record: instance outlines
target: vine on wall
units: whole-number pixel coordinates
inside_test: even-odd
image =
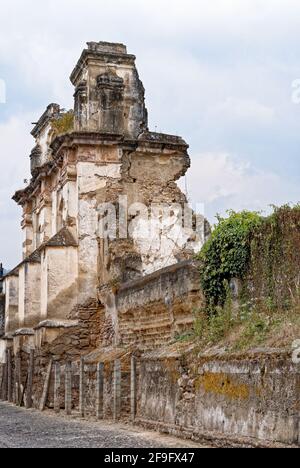
[[[266,306],[270,310],[284,310],[299,302],[300,290],[300,205],[292,207],[286,206],[278,208],[274,207],[274,212],[269,217],[262,217],[259,213],[246,211],[238,213],[230,211],[227,218],[218,217],[218,222],[211,237],[202,250],[199,256],[201,261],[200,272],[202,286],[206,299],[209,312],[214,312],[218,306],[224,306],[228,293],[228,285],[232,278],[242,279],[244,300],[257,301]]]
[[[228,282],[233,278],[242,278],[247,274],[251,251],[251,234],[262,225],[263,219],[258,213],[254,212],[245,211],[238,213],[230,210],[228,218],[218,217],[218,223],[212,233],[211,237],[202,250],[199,256],[201,263],[200,271],[202,287],[207,301],[207,305],[211,312],[217,306],[223,306],[226,300],[228,286]]]

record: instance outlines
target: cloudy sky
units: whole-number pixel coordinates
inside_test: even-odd
[[[292,98],[292,83],[300,77],[300,2],[296,0],[176,0],[47,0],[40,2],[33,0],[1,1],[0,56],[0,155],[1,159],[0,184],[0,261],[10,268],[21,258],[20,211],[11,200],[12,193],[23,186],[24,179],[29,177],[29,154],[34,143],[30,135],[31,122],[36,121],[50,102],[56,102],[67,108],[72,107],[73,90],[68,78],[86,42],[102,40],[127,43],[129,52],[137,55],[137,65],[145,86],[151,129],[181,135],[189,142],[193,166],[186,179],[190,201],[204,203],[207,216],[212,222],[216,213],[223,213],[228,209],[245,209],[266,210],[270,204],[280,204],[300,201],[299,153],[300,149],[300,104],[296,104]],[[2,103],[4,81],[6,86],[6,103]]]

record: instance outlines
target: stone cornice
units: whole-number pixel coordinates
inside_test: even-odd
[[[42,179],[48,176],[49,172],[55,164],[54,162],[47,162],[47,163],[43,165],[35,175],[30,182],[30,184],[25,188],[16,192],[15,193],[12,198],[17,204],[22,205],[26,202],[28,198],[33,195],[34,191],[38,188],[38,186]]]
[[[17,330],[13,333],[13,337],[24,336],[34,336],[34,334],[35,334],[33,329],[23,328],[24,329],[19,329]]]
[[[97,132],[74,132],[70,133],[67,133],[59,136],[54,139],[50,146],[53,151],[54,160],[61,150],[65,148],[70,148],[82,145],[96,146],[99,145],[107,145],[120,144],[124,139],[123,135],[117,134],[105,134]]]
[[[137,140],[128,139],[122,135],[118,134],[113,134],[94,132],[69,132],[56,137],[51,144],[53,161],[48,162],[35,172],[34,176],[28,187],[15,193],[13,200],[20,205],[24,204],[33,194],[41,180],[51,174],[51,172],[61,165],[62,155],[63,150],[76,148],[80,146],[110,146],[114,145],[132,152],[136,150],[141,152],[149,150],[157,152],[167,150],[174,151],[180,153],[187,153],[189,146],[181,137],[177,136],[147,131],[142,133]],[[77,175],[73,174],[74,178]]]
[[[119,145],[123,147],[127,147],[136,148],[144,145],[151,148],[168,149],[183,151],[187,150],[189,146],[181,137],[153,132],[145,132],[141,134],[137,140],[128,139],[122,135],[118,134],[111,134],[95,132],[74,132],[61,135],[55,138],[51,145],[54,159],[63,148],[70,148],[82,145],[97,146],[104,146]]]

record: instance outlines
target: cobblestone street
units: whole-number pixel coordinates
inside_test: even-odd
[[[107,422],[99,423],[77,420],[68,419],[36,411],[20,409],[4,403],[0,403],[0,448],[200,448],[200,445],[155,433],[132,427],[133,426],[115,425]]]

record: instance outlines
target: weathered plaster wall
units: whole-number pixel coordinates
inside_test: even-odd
[[[143,270],[143,274],[147,275],[177,263],[180,256],[184,251],[199,252],[204,242],[204,236],[202,233],[197,237],[191,228],[185,228],[182,226],[183,212],[181,205],[169,205],[165,204],[161,205],[152,206],[151,216],[140,217],[131,223],[132,237],[137,249],[141,254]],[[191,241],[194,236],[195,241]]]
[[[57,227],[57,189],[55,188],[54,187],[51,193],[51,237],[52,237],[58,232]]]
[[[5,281],[5,330],[6,334],[11,332],[18,328],[19,324],[19,316],[18,312],[19,298],[19,278],[16,276],[8,276]]]
[[[25,318],[25,264],[24,264],[22,265],[21,265],[18,271],[19,277],[19,287],[18,304],[19,324],[20,328],[24,326]]]
[[[51,238],[51,205],[47,203],[45,204],[42,205],[37,212],[37,224],[36,228],[37,230],[35,234],[37,238],[36,243],[36,247],[38,247],[42,244],[47,241]]]
[[[45,127],[38,136],[37,140],[37,144],[38,144],[41,150],[40,164],[41,166],[45,164],[49,159],[49,144],[51,140],[51,135],[53,132],[51,122],[45,126]]]
[[[79,301],[83,302],[89,298],[95,297],[98,281],[99,251],[98,235],[99,233],[99,204],[106,201],[106,187],[110,180],[116,180],[120,178],[120,163],[110,163],[106,165],[100,162],[79,162],[77,166],[78,176],[79,209],[78,224],[79,254]],[[108,151],[103,150],[93,156],[94,161],[107,157]],[[113,148],[111,158],[118,157],[118,153]]]
[[[41,291],[41,320],[50,319],[66,319],[69,314],[77,303],[78,299],[78,256],[76,247],[47,247],[43,257],[41,267],[42,275],[41,282],[42,286]]]
[[[0,364],[4,364],[6,360],[6,344],[4,340],[0,340]],[[1,373],[1,368],[0,370],[0,375]]]
[[[68,227],[76,236],[77,232],[78,205],[78,190],[76,178],[75,173],[76,175],[76,169],[72,168],[70,171],[69,176],[70,180],[65,183],[62,189],[63,208],[62,217],[63,225]]]
[[[300,384],[300,367],[293,364],[290,356],[277,354],[259,354],[246,356],[210,357],[191,355],[187,357],[183,355],[169,356],[162,351],[163,357],[156,355],[144,356],[140,371],[138,416],[141,420],[163,426],[172,433],[201,435],[211,431],[238,439],[242,437],[248,437],[266,441],[274,441],[291,444],[300,444],[299,419]]]
[[[41,313],[41,263],[24,263],[26,264],[22,267],[23,271],[23,275],[19,275],[19,279],[24,281],[24,285],[20,285],[20,290],[24,291],[24,296],[22,297],[24,300],[24,305],[25,306],[21,305],[21,314],[24,310],[24,317],[21,316],[20,321],[20,326],[22,322],[25,328],[30,328],[38,324],[40,319]],[[20,310],[19,312],[19,318],[20,316]]]

